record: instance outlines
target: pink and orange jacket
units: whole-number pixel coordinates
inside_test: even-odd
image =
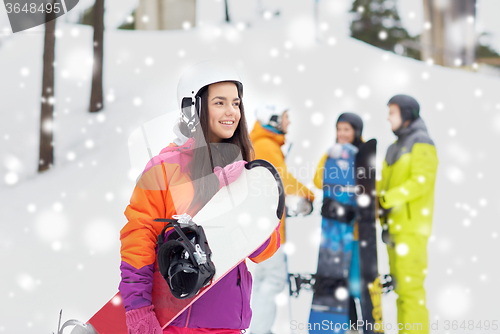
[[[128,222],[120,232],[121,246],[121,280],[119,288],[126,311],[152,305],[153,272],[156,259],[156,240],[166,223],[152,221],[156,218],[172,218],[173,215],[186,213],[195,193],[189,176],[188,165],[192,158],[194,139],[189,139],[183,146],[172,144],[165,148],[148,163],[135,188],[125,212]],[[252,281],[251,275],[243,261],[173,321],[171,325],[179,327],[204,328],[245,329],[249,327],[251,317],[250,300]],[[267,241],[248,257],[254,262],[259,263],[272,256],[280,246],[279,226]],[[187,212],[193,217],[193,213]]]

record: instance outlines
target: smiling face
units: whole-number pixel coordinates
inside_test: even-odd
[[[218,143],[225,139],[231,138],[233,135],[239,123],[241,116],[240,107],[240,100],[238,93],[237,86],[231,82],[222,82],[218,83],[212,84],[208,87],[208,117],[210,133],[210,142],[214,143]]]
[[[355,138],[355,131],[351,124],[347,122],[338,122],[337,125],[337,142],[340,144],[353,143]]]

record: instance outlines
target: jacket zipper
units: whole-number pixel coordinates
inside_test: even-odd
[[[188,311],[187,320],[186,318],[185,328],[187,328],[189,324],[190,316],[192,306],[193,305],[189,306]]]
[[[241,285],[241,275],[239,265],[238,266],[238,273],[237,286],[241,287],[240,288],[241,300],[242,301],[241,308],[241,314],[240,319],[241,317],[241,321],[240,326],[243,322],[244,307],[243,294],[243,293]]]
[[[407,215],[409,220],[411,220],[411,215],[409,202],[406,203],[407,207]]]
[[[238,275],[237,282],[237,286],[240,286],[241,284],[241,278],[239,266],[238,267]]]

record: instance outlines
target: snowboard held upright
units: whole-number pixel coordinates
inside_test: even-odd
[[[357,148],[349,144],[343,145],[337,144],[332,150],[325,162],[323,173],[323,197],[321,235],[317,269],[313,282],[313,297],[309,321],[309,333],[323,333],[327,331],[344,332],[349,323],[349,280],[352,255],[353,255],[354,229],[356,210],[355,175],[354,166]]]
[[[362,145],[357,149],[348,144],[343,146],[342,153],[335,157],[327,157],[324,168],[323,187],[324,195],[322,211],[322,227],[317,272],[313,275],[290,274],[290,295],[298,295],[301,288],[312,287],[314,292],[309,320],[309,333],[323,333],[335,330],[335,333],[342,333],[353,328],[352,324],[362,320],[363,328],[356,328],[366,334],[382,333],[382,312],[381,303],[382,285],[378,270],[376,239],[375,190],[375,170],[376,140],[372,139]],[[391,290],[386,287],[385,291]]]
[[[263,244],[272,234],[279,224],[282,215],[284,211],[284,191],[282,182],[277,171],[269,162],[262,160],[254,160],[246,165],[244,170],[237,180],[222,188],[214,196],[192,219],[194,223],[203,227],[212,253],[212,260],[215,267],[215,274],[210,284],[202,288],[194,297],[183,299],[174,298],[167,283],[158,270],[158,264],[155,262],[154,279],[152,297],[156,315],[160,324],[164,328],[234,268]],[[120,293],[116,293],[88,322],[98,334],[127,334],[125,311]]]
[[[375,186],[376,176],[375,166],[376,148],[377,141],[372,139],[360,147],[355,163],[357,174],[356,176],[357,184],[363,191],[363,197],[358,196],[359,256],[359,261],[361,296],[361,305],[362,317],[364,325],[363,332],[367,334],[376,333],[383,333],[382,324],[382,307],[381,302],[382,286],[378,271],[376,235],[376,190]]]

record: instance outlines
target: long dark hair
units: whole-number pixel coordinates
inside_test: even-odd
[[[242,98],[242,86],[236,84],[240,101],[239,107],[241,115],[238,125],[232,137],[227,139],[223,139],[220,143],[210,143],[210,133],[208,111],[208,86],[201,88],[197,95],[201,97],[201,105],[199,119],[199,123],[194,134],[195,146],[192,159],[188,167],[189,173],[194,189],[194,197],[187,211],[192,216],[202,208],[215,194],[219,189],[219,182],[217,177],[213,172],[216,166],[224,167],[233,162],[238,160],[253,161],[254,154],[252,145],[250,141]],[[189,137],[189,131],[184,123],[181,122],[180,127],[182,133]]]

